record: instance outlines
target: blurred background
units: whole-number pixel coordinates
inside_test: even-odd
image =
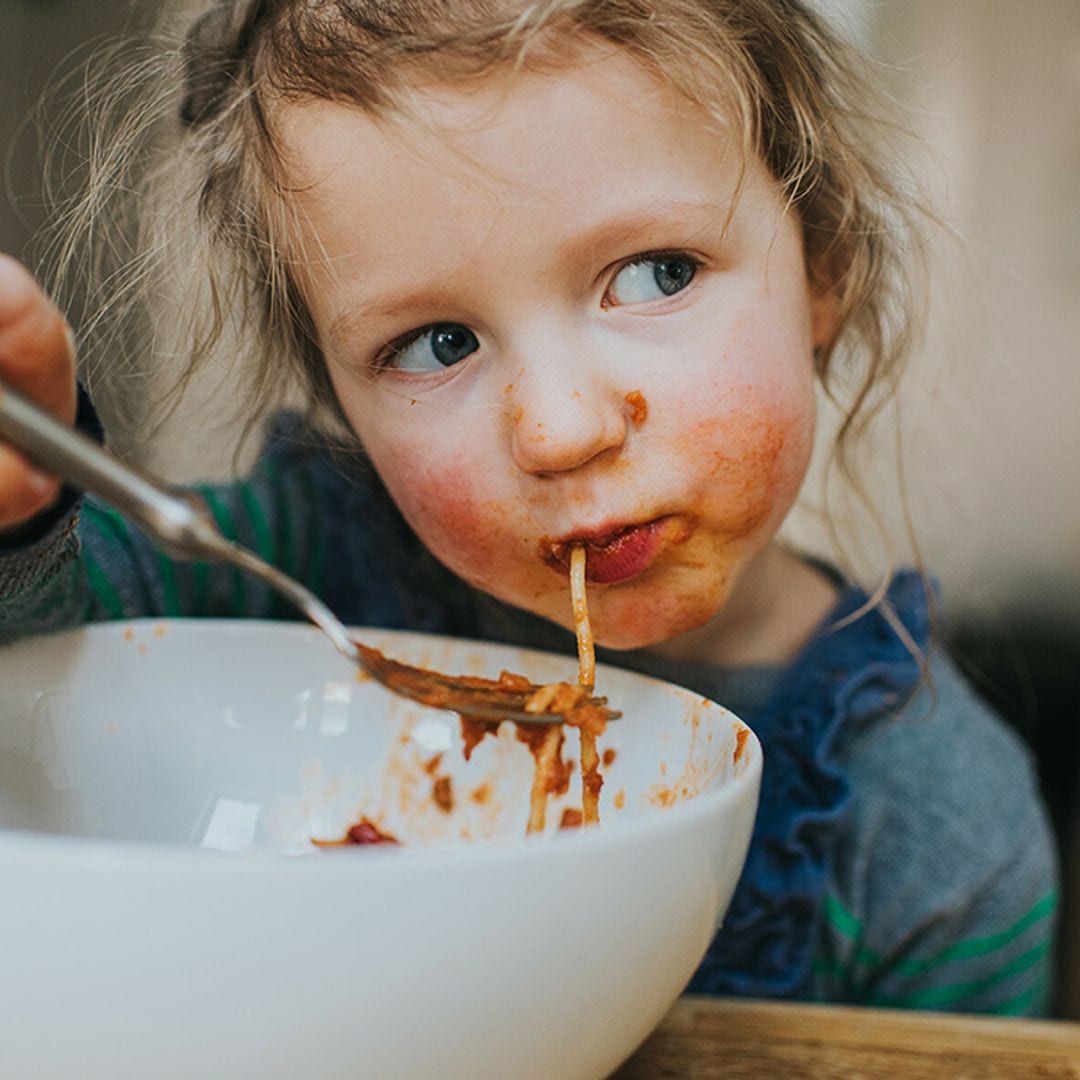
[[[1063,856],[1065,908],[1056,1012],[1080,1018],[1080,482],[1080,52],[1080,2],[1060,0],[817,0],[830,16],[874,59],[923,143],[915,167],[924,174],[941,227],[929,241],[936,272],[929,329],[901,402],[905,473],[911,517],[926,561],[941,581],[947,642],[981,690],[1024,735],[1037,757]],[[0,193],[0,248],[33,263],[35,239],[46,219],[41,197],[41,142],[26,118],[50,80],[84,62],[88,46],[138,25],[156,5],[122,0],[0,0],[0,145],[4,168]],[[181,425],[148,455],[157,467],[178,479],[223,472],[230,448],[181,438]],[[872,450],[882,477],[895,472],[891,433]],[[791,525],[813,547],[826,547],[809,513]],[[899,536],[903,507],[887,508]]]

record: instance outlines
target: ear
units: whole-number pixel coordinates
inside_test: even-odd
[[[824,286],[811,284],[811,327],[813,344],[816,351],[828,349],[834,341],[840,325],[841,299],[836,289],[830,285]]]

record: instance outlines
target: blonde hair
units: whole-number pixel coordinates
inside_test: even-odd
[[[846,448],[895,389],[912,339],[912,280],[907,270],[918,205],[882,165],[880,123],[884,99],[871,95],[863,63],[809,4],[796,0],[231,0],[210,6],[170,50],[153,52],[112,80],[96,111],[114,111],[135,74],[171,77],[179,87],[123,111],[118,136],[91,151],[91,185],[62,218],[59,241],[46,262],[93,284],[82,336],[90,382],[122,377],[128,398],[140,365],[116,360],[162,349],[162,330],[146,285],[170,280],[173,258],[195,267],[196,298],[173,299],[177,310],[203,320],[185,329],[171,402],[199,368],[225,348],[248,352],[255,417],[290,384],[324,421],[337,415],[315,330],[286,258],[292,226],[272,120],[275,101],[332,98],[381,115],[407,112],[406,93],[418,78],[451,83],[563,55],[577,43],[596,42],[627,50],[652,72],[744,134],[745,152],[764,159],[801,221],[809,275],[818,287],[834,290],[841,310],[835,339],[818,352],[817,367],[825,391],[846,403],[835,447],[842,468],[852,472]],[[134,195],[142,216],[113,209],[115,194]],[[121,242],[96,243],[93,234],[112,225]],[[86,251],[104,251],[111,261],[87,268]],[[194,209],[198,228],[177,213]],[[181,231],[160,227],[179,219]]]

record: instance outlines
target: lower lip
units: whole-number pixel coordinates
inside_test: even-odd
[[[604,544],[586,543],[586,579],[594,584],[614,584],[625,581],[642,573],[654,563],[666,545],[670,530],[666,527],[671,520],[664,518],[628,529]]]

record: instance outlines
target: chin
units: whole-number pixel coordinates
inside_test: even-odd
[[[646,649],[660,645],[669,639],[667,635],[641,635],[621,633],[617,632],[612,634],[594,634],[594,640],[596,645],[612,651],[623,652]]]
[[[621,605],[619,611],[610,613],[598,612],[591,619],[594,639],[598,645],[614,650],[625,651],[659,646],[706,625],[715,616],[720,605],[706,601],[699,597],[693,597],[680,604],[665,604],[659,609],[656,603],[629,604]]]

